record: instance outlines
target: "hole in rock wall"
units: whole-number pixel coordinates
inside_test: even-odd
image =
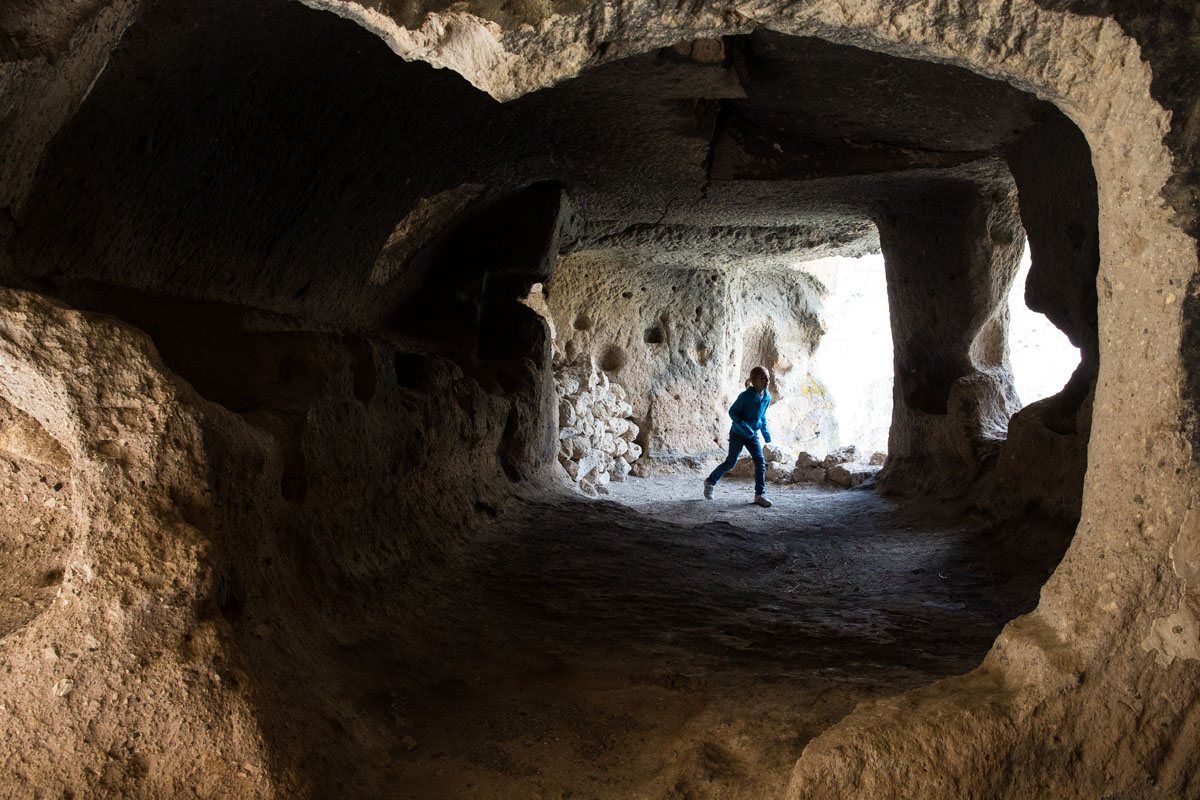
[[[505,474],[511,482],[518,482],[522,478],[526,466],[522,464],[520,448],[516,446],[515,441],[519,425],[519,413],[515,407],[508,412],[500,442],[499,460]]]
[[[1032,263],[1029,250],[1026,247],[1010,294],[1008,306],[1010,318],[1009,355],[1014,381],[1014,388],[1022,406],[1058,393],[1064,388],[1079,365],[1081,358],[1080,349],[1072,344],[1065,334],[1044,315],[1029,308],[1024,299],[1024,292]]]
[[[375,354],[370,342],[360,337],[351,337],[347,344],[347,348],[351,358],[351,365],[354,397],[361,403],[366,404],[374,397],[377,388],[378,378],[375,363]]]
[[[833,449],[852,446],[861,454],[886,453],[892,413],[893,354],[883,257],[880,253],[853,258],[834,258],[803,265],[818,275],[827,288],[823,306],[824,334],[817,348],[814,369],[815,376],[827,389],[836,429],[829,443]]]
[[[619,372],[626,364],[626,355],[624,349],[615,345],[611,345],[605,349],[600,361],[600,368],[607,372]]]
[[[400,388],[417,389],[422,385],[425,375],[425,358],[417,354],[399,352],[395,354],[393,361],[395,377],[397,384]]]
[[[883,255],[876,254],[852,258],[836,258],[806,263],[803,267],[817,274],[828,289],[823,306],[824,334],[817,350],[814,373],[827,389],[837,427],[831,446],[838,448],[852,445],[861,453],[886,452],[891,421],[893,356]],[[1065,386],[1080,363],[1080,350],[1071,344],[1067,336],[1042,314],[1029,309],[1024,300],[1024,290],[1032,264],[1029,249],[1025,248],[1006,304],[1009,316],[1008,347],[1014,388],[1022,406],[1058,393]]]

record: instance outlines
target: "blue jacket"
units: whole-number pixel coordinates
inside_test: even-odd
[[[749,440],[756,439],[756,431],[761,431],[765,442],[770,442],[771,438],[766,419],[766,412],[772,398],[768,390],[760,395],[751,387],[743,391],[737,398],[729,410],[729,415],[733,421],[730,431],[730,435],[736,435]]]

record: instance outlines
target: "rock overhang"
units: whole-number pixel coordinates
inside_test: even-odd
[[[220,61],[241,43],[263,63],[249,73],[259,82],[279,82],[279,109],[301,90],[273,74],[268,60],[310,64],[304,71],[317,83],[343,81],[348,97],[344,108],[328,115],[378,126],[379,137],[397,142],[391,152],[336,156],[328,171],[344,170],[347,196],[357,193],[353,173],[372,170],[388,183],[386,200],[375,187],[354,202],[395,208],[389,230],[368,246],[384,248],[408,209],[465,185],[498,194],[537,180],[561,181],[593,242],[582,243],[648,253],[661,247],[664,257],[812,257],[868,252],[876,247],[870,223],[881,207],[904,195],[905,187],[960,174],[997,158],[1048,105],[1008,85],[958,67],[908,59],[760,28],[749,33],[701,38],[661,47],[633,43],[576,65],[593,67],[576,76],[552,54],[520,39],[522,27],[501,35],[527,63],[553,62],[560,79],[496,103],[450,74],[379,56],[382,45],[369,31],[319,14],[307,20],[275,3],[222,5],[186,37],[178,31],[179,13],[162,3],[143,6],[134,38],[122,46],[135,69],[108,66],[98,84],[149,77],[150,100],[203,118],[215,102],[234,106],[219,133],[237,148],[238,130],[263,129],[255,113],[221,98],[253,87],[238,86],[244,58],[230,56],[228,69]],[[142,125],[162,132],[191,121],[149,116]],[[164,61],[172,53],[198,66],[190,73]],[[370,13],[403,17],[413,9],[391,5]],[[237,29],[239,18],[265,26],[259,34]],[[404,123],[389,118],[388,104],[401,107]],[[451,11],[424,9],[426,22]],[[321,5],[344,15],[350,3]],[[152,138],[143,143],[149,154],[163,146]],[[279,34],[269,32],[278,17]]]

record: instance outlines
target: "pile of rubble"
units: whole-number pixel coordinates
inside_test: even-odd
[[[842,488],[853,488],[874,477],[886,460],[886,454],[881,452],[872,453],[867,463],[860,462],[857,450],[853,445],[831,452],[821,460],[807,452],[801,452],[792,465],[789,454],[780,446],[766,443],[762,448],[767,463],[766,480],[778,484],[827,484]],[[743,455],[730,474],[750,478],[753,474],[753,462],[744,450]]]
[[[610,381],[605,373],[598,370],[590,357],[584,356],[571,361],[561,361],[554,366],[554,377],[558,399],[559,439],[559,462],[582,492],[590,496],[609,492],[606,485],[611,481],[622,481],[630,474],[632,464],[642,455],[642,448],[634,441],[640,430],[631,418],[632,409],[623,387]]]

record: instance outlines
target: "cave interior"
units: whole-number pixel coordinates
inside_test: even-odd
[[[286,795],[421,797],[755,797],[781,792],[804,745],[860,703],[972,670],[1006,622],[1032,609],[1078,525],[1097,369],[1098,200],[1090,152],[1082,133],[1054,104],[970,70],[763,30],[620,56],[556,85],[500,103],[453,72],[397,58],[380,39],[352,22],[282,0],[188,4],[154,0],[124,33],[78,108],[48,144],[25,191],[9,187],[0,269],[5,285],[115,325],[112,348],[138,349],[198,419],[193,483],[150,471],[206,554],[184,643],[146,645],[139,664],[174,646],[194,665],[201,704],[235,691],[261,733],[270,782]],[[773,510],[752,509],[743,478],[706,506],[698,486],[724,450],[725,404],[754,362],[769,364],[790,444],[821,443],[809,365],[823,333],[822,285],[804,266],[821,258],[883,253],[895,378],[886,463],[862,488],[780,486]],[[19,398],[1,397],[6,495],[34,495],[38,522],[7,504],[8,529],[38,527],[37,539],[5,547],[0,636],[32,624],[71,577],[70,552],[87,535],[71,511],[103,488],[76,484],[92,463],[48,433]],[[1083,359],[1063,391],[1020,408],[1011,385],[1006,303],[1012,290],[1066,334]],[[575,368],[579,381],[620,387],[624,464],[598,487],[563,468],[601,445],[583,433],[577,454],[565,443],[562,374]],[[119,793],[177,769],[150,747],[80,781]],[[1012,285],[1025,246],[1033,261],[1027,285]],[[147,711],[144,742],[164,737]]]

